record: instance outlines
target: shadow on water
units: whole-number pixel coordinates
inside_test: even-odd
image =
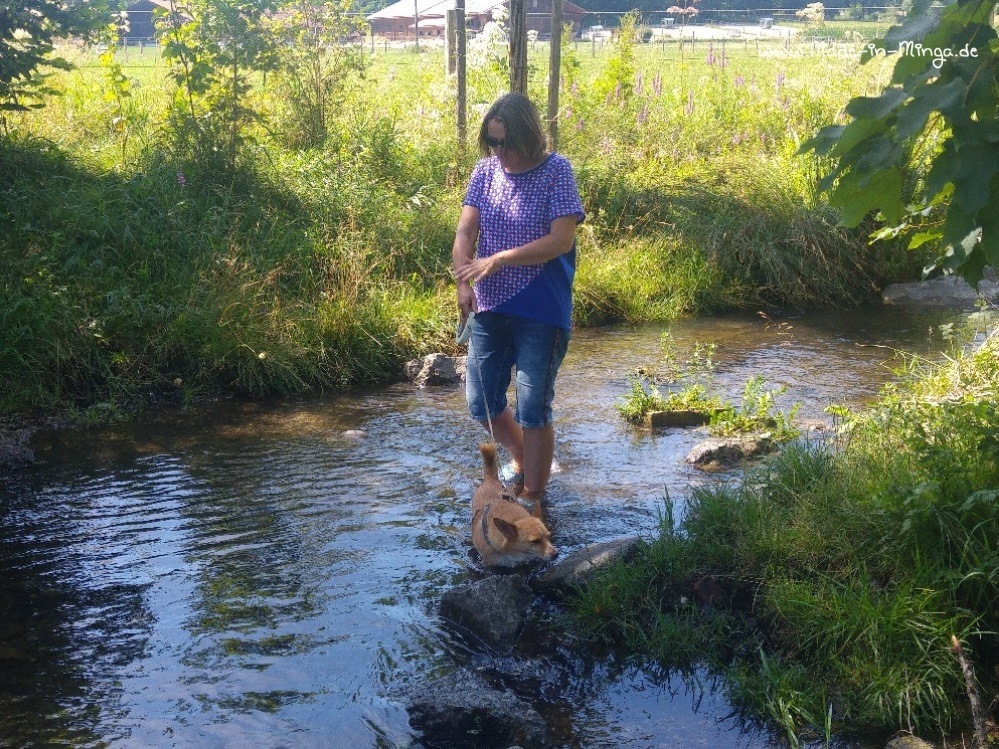
[[[541,641],[511,661],[470,652],[437,624],[436,605],[443,590],[482,575],[469,546],[467,502],[480,471],[475,445],[483,436],[467,418],[460,388],[425,389],[399,385],[351,396],[264,405],[228,403],[154,415],[144,423],[109,430],[43,434],[35,442],[38,465],[0,483],[0,746],[202,747],[415,747],[403,696],[464,662],[535,702],[563,747],[772,747],[780,741],[735,717],[721,687],[703,674],[680,676],[582,651],[578,644]],[[655,533],[665,493],[681,503],[692,484],[708,481],[683,462],[698,435],[689,431],[643,432],[628,426],[615,411],[632,372],[657,361],[661,326],[577,331],[559,381],[557,460],[548,515],[563,553],[620,536]],[[675,342],[716,342],[716,383],[733,399],[753,374],[788,388],[787,398],[802,403],[801,414],[820,419],[827,403],[859,404],[873,397],[890,375],[896,349],[934,358],[945,348],[937,327],[965,319],[954,313],[917,314],[879,312],[809,316],[774,323],[759,317],[680,321],[670,331]]]

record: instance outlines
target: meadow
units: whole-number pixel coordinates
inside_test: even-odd
[[[442,48],[363,44],[364,71],[344,79],[323,141],[303,145],[301,121],[279,76],[257,75],[245,97],[256,114],[233,170],[219,170],[208,154],[187,148],[167,115],[178,92],[158,47],[121,49],[113,56],[80,47],[60,50],[76,67],[53,75],[45,108],[10,116],[0,147],[3,264],[0,375],[11,384],[0,397],[0,414],[60,410],[88,422],[131,412],[145,402],[231,393],[258,396],[344,388],[395,378],[406,358],[450,347],[455,318],[449,250],[467,176],[474,162],[478,118],[507,85],[500,50],[469,51],[469,143],[456,142],[454,82],[445,75]],[[860,67],[852,52],[778,41],[768,53],[758,44],[565,45],[558,148],[572,159],[589,218],[580,228],[575,317],[579,325],[655,320],[734,309],[853,305],[872,298],[884,283],[917,275],[923,260],[889,245],[870,247],[865,232],[845,232],[813,186],[824,165],[795,151],[818,127],[838,120],[849,96],[874,92],[889,73],[882,60]],[[549,48],[540,42],[531,48],[529,94],[544,106]]]

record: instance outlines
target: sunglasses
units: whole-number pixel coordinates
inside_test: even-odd
[[[492,148],[502,147],[506,148],[506,143],[505,139],[498,139],[488,135],[485,137],[485,141],[488,146]]]

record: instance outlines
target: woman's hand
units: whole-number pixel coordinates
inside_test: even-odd
[[[503,260],[504,256],[503,251],[483,258],[477,258],[463,265],[456,270],[455,275],[457,281],[462,284],[474,283],[493,274],[499,270],[504,264]]]
[[[462,322],[473,312],[477,312],[477,304],[473,289],[468,283],[459,282],[457,293],[457,301],[460,315]]]
[[[505,266],[517,266],[540,265],[568,252],[573,248],[575,241],[576,215],[567,215],[556,219],[552,222],[549,233],[524,245],[500,251],[488,256],[479,258],[471,258],[471,241],[466,239],[462,246],[467,248],[467,254],[455,254],[455,277],[459,285],[477,282],[492,275]],[[476,236],[478,214],[474,213]],[[465,206],[466,210],[475,210]]]

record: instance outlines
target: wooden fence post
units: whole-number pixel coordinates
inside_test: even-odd
[[[510,32],[509,53],[510,91],[527,94],[527,39],[526,16],[526,0],[510,0]]]
[[[447,75],[452,75],[456,73],[456,43],[457,39],[456,28],[457,8],[453,9],[447,9],[445,12],[445,71]]]
[[[418,4],[419,0],[414,0],[414,29],[415,45],[417,52],[419,49],[419,8]]]
[[[563,0],[553,0],[552,10],[550,51],[547,112],[549,144],[552,150],[557,150],[558,134],[558,120],[561,56],[561,46],[563,18]]]
[[[464,154],[467,143],[467,90],[466,67],[466,39],[465,0],[456,0],[455,19],[455,57],[457,81],[456,102],[457,133],[459,158]]]

